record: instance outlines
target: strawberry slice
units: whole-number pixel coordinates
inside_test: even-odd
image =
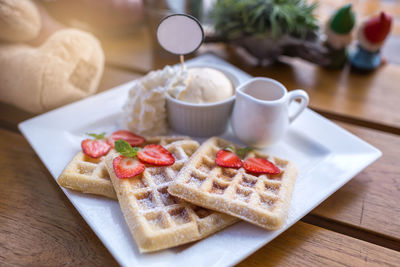
[[[113,168],[117,177],[121,179],[134,177],[135,176],[142,173],[145,169],[145,165],[136,159],[127,157],[121,155],[113,159]]]
[[[137,157],[143,162],[154,165],[159,166],[169,166],[175,163],[175,160],[173,156],[170,152],[160,145],[156,144],[150,144],[148,145],[147,145],[141,150],[137,153]]]
[[[145,140],[143,137],[133,134],[133,133],[126,130],[120,130],[111,134],[111,135],[109,138],[109,144],[114,147],[114,145],[115,141],[120,140],[124,140],[128,142],[132,147],[139,146],[145,142]]]
[[[238,168],[242,167],[243,163],[242,161],[237,155],[230,151],[226,150],[219,150],[216,155],[216,157],[215,161],[218,166],[225,167],[234,168]]]
[[[90,139],[86,139],[81,142],[82,151],[87,155],[93,158],[98,158],[107,154],[111,147],[107,142],[103,140]]]
[[[244,162],[243,166],[245,170],[251,173],[260,174],[279,174],[281,170],[277,167],[271,162],[265,159],[259,158],[249,158]]]

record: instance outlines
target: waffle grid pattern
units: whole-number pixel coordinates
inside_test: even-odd
[[[114,189],[110,180],[109,174],[105,166],[104,157],[106,156],[96,159],[87,156],[83,153],[79,152],[66,167],[56,181],[62,186],[77,191],[104,196],[113,199],[117,199]],[[180,136],[156,136],[146,138],[145,144],[159,144],[163,146],[167,145],[176,141],[188,139],[190,137]]]
[[[291,195],[297,174],[294,164],[289,161],[275,157],[270,156],[256,151],[249,153],[246,157],[257,157],[264,158],[272,162],[281,169],[281,173],[276,175],[254,175],[247,173],[243,168],[237,169],[219,167],[215,163],[215,156],[218,150],[235,145],[222,139],[214,137],[204,143],[186,164],[175,180],[169,188],[171,194],[208,208],[229,214],[245,220],[270,230],[277,229],[283,225],[289,207]]]
[[[113,151],[106,159],[107,168],[111,175],[111,179],[118,196],[126,221],[139,247],[140,251],[145,252],[153,251],[175,246],[200,239],[221,229],[237,221],[237,219],[227,215],[222,214],[195,206],[170,195],[168,192],[168,187],[190,156],[195,152],[199,145],[196,141],[188,140],[174,142],[164,147],[174,156],[176,161],[172,166],[166,167],[147,167],[144,172],[140,175],[130,179],[118,179],[115,174],[112,165],[112,160],[118,155]]]

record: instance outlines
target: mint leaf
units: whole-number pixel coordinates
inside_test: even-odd
[[[132,147],[129,143],[124,140],[119,140],[115,141],[115,147],[116,151],[120,153],[122,155],[128,157],[136,157],[137,153],[139,150],[139,148],[137,147],[132,148]]]
[[[95,138],[97,140],[102,139],[104,138],[106,133],[104,132],[100,134],[91,133],[87,133],[87,135],[88,135]]]
[[[250,147],[238,148],[237,150],[235,147],[231,146],[228,146],[223,149],[231,152],[235,154],[241,158],[244,159],[244,158],[247,154],[249,152],[252,150],[254,150],[254,148]]]
[[[244,158],[247,154],[249,152],[255,149],[251,147],[243,147],[245,148],[240,148],[236,150],[236,154],[241,158],[244,159]]]

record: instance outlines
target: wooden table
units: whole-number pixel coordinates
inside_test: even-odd
[[[234,49],[220,45],[209,45],[202,48],[199,53],[212,52],[255,76],[267,76],[280,80],[290,89],[301,88],[306,89],[310,95],[310,107],[381,150],[383,156],[353,179],[287,231],[246,259],[238,266],[340,266],[400,266],[400,107],[400,42],[399,17],[397,17],[394,36],[389,41],[390,54],[387,64],[374,73],[364,76],[353,74],[347,69],[340,71],[329,71],[295,59],[285,59],[279,64],[272,67],[263,68],[252,65],[250,60],[241,57]],[[35,115],[27,113],[5,104],[0,104],[0,266],[56,266],[60,265],[113,266],[117,263],[67,199],[27,142],[17,130],[18,123]],[[150,39],[144,28],[139,37],[114,40],[103,40],[107,58],[106,68],[100,87],[101,91],[141,76],[150,70],[166,64],[177,63],[176,59],[161,59],[153,54],[149,47]],[[384,9],[395,3],[400,5],[398,1],[387,1],[382,4]],[[357,2],[358,7],[367,15],[369,9]],[[375,1],[368,1],[374,5],[380,5]]]

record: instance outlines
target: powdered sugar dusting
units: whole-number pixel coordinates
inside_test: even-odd
[[[172,181],[177,176],[177,172],[182,168],[184,164],[200,145],[194,140],[181,140],[165,145],[165,148],[174,155],[177,160],[172,166],[162,167],[147,167],[137,181],[137,183],[132,183],[128,180],[112,179],[119,184],[116,189],[121,198],[128,198],[130,210],[123,209],[125,217],[129,219],[129,225],[132,233],[141,232],[139,236],[144,236],[146,240],[142,244],[140,239],[135,239],[138,243],[139,247],[148,245],[149,240],[157,240],[151,250],[155,250],[162,248],[178,245],[202,238],[220,229],[233,223],[237,220],[225,215],[194,206],[169,194],[168,188]],[[161,234],[165,240],[165,245],[159,238]],[[106,160],[108,169],[111,161]],[[143,226],[138,228],[137,224]]]
[[[290,196],[296,176],[296,172],[293,165],[289,161],[264,154],[257,151],[253,151],[246,157],[255,157],[264,158],[274,162],[281,168],[281,173],[277,175],[255,175],[247,173],[243,167],[238,169],[224,168],[218,166],[209,159],[215,158],[216,151],[232,144],[220,138],[209,138],[198,150],[192,157],[181,172],[175,182],[173,182],[171,189],[174,194],[180,197],[191,200],[195,203],[202,203],[209,208],[237,216],[269,229],[275,229],[283,225],[288,206],[286,203],[290,201]]]

